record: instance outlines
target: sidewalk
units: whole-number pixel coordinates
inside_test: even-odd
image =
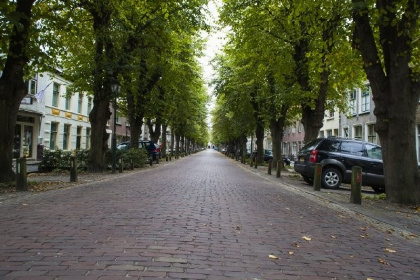
[[[303,181],[300,175],[295,172],[292,168],[287,169],[281,173],[281,178],[276,178],[276,171],[272,169],[272,175],[268,175],[268,166],[251,167],[247,164],[242,164],[238,161],[235,162],[245,169],[260,176],[265,179],[276,184],[280,187],[285,188],[297,194],[302,195],[311,200],[316,200],[328,207],[338,209],[361,219],[367,220],[374,226],[392,235],[399,235],[414,242],[420,244],[420,205],[415,207],[395,204],[379,198],[370,187],[362,187],[362,204],[358,205],[350,203],[350,185],[344,184],[337,190],[323,189],[320,191],[314,191],[312,186]]]

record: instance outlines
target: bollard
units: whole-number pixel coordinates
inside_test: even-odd
[[[268,163],[268,175],[271,175],[272,164],[272,160],[269,160]]]
[[[166,157],[166,162],[170,161],[169,160],[169,158],[167,154],[166,156],[165,159]]]
[[[28,190],[27,185],[27,171],[26,158],[24,157],[20,158],[19,157],[16,161],[16,170],[17,174],[16,178],[17,190],[22,191],[26,191]]]
[[[314,176],[313,187],[315,191],[319,191],[321,190],[321,186],[322,170],[322,164],[318,163],[315,164]]]
[[[257,158],[258,157],[255,157],[255,168],[256,170],[258,165]]]
[[[250,161],[250,167],[254,166],[253,165],[254,158],[255,157],[251,156]]]
[[[149,157],[149,165],[152,166],[153,164],[153,158],[151,157]]]
[[[123,160],[121,157],[119,160],[119,173],[122,173],[123,171]]]
[[[70,182],[76,182],[78,181],[77,170],[77,160],[75,156],[71,156],[70,159]]]
[[[131,170],[134,170],[134,160],[132,157],[130,160],[130,164]]]
[[[282,164],[281,160],[278,160],[277,163],[276,177],[279,178],[281,177],[281,172]]]
[[[352,169],[351,188],[351,190],[350,203],[357,204],[361,205],[361,196],[362,176],[362,168],[359,166],[354,166]]]
[[[172,154],[170,154],[169,157],[169,161],[173,160],[172,159]]]
[[[156,156],[155,161],[156,159],[156,164],[159,164],[159,158],[156,154],[155,158]]]

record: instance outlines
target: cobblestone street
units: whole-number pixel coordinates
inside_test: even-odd
[[[115,178],[8,200],[0,203],[1,222],[0,235],[0,279],[61,279],[160,279],[247,279],[251,280],[274,279],[420,279],[420,242],[374,227],[369,221],[336,207],[331,207],[322,199],[291,190],[289,186],[273,183],[213,150],[207,150],[174,162],[140,172],[135,172]]]

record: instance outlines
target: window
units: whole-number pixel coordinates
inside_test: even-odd
[[[71,96],[66,96],[65,101],[65,110],[70,110],[71,108]]]
[[[87,114],[91,114],[90,113],[92,109],[92,98],[90,97],[88,97],[87,112]]]
[[[370,94],[371,90],[370,86],[366,86],[363,91],[362,94],[361,103],[362,101],[361,108],[361,112],[369,112],[370,110]]]
[[[333,136],[333,134],[332,130],[328,130],[326,131],[327,133],[327,137],[329,137]]]
[[[357,112],[357,90],[354,90],[350,92],[350,99],[349,97],[350,103],[350,114],[355,115]]]
[[[78,98],[78,108],[77,112],[80,114],[82,113],[83,101],[83,93],[79,93]]]
[[[359,156],[363,156],[363,144],[361,143],[347,141],[343,141],[341,144],[341,152],[355,155]]]
[[[377,135],[375,131],[375,124],[370,124],[367,126],[368,130],[368,142],[375,143],[375,144],[379,143],[377,141]]]
[[[63,140],[63,150],[68,150],[69,146],[70,132],[71,125],[67,124],[64,125]]]
[[[81,143],[82,128],[83,127],[79,126],[77,128],[76,144],[76,149],[79,150],[81,149]]]
[[[90,128],[86,128],[86,149],[89,149],[90,147],[91,130]]]
[[[302,131],[302,124],[303,123],[299,122],[298,127],[298,132],[301,133]]]
[[[359,126],[355,126],[354,129],[354,138],[357,139],[361,140],[362,138],[362,126],[358,125]]]
[[[374,159],[382,160],[381,147],[369,144],[367,144],[365,145],[367,156],[368,157]]]
[[[58,123],[54,122],[51,123],[50,141],[50,150],[55,150],[57,146],[57,139]]]
[[[32,79],[32,80],[29,81],[29,85],[28,92],[30,95],[35,95],[36,93],[37,85],[37,81]]]
[[[59,84],[55,83],[53,84],[53,88],[52,105],[54,107],[58,107],[59,103],[60,86]]]
[[[325,138],[325,136],[324,131],[320,131],[319,136],[321,138]]]

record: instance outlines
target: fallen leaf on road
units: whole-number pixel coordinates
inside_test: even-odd
[[[394,253],[397,251],[387,248],[385,248],[385,251],[390,253]]]
[[[28,206],[29,205],[25,203],[21,204],[24,206]]]
[[[389,264],[385,259],[381,258],[380,259],[379,257],[378,262],[382,264],[389,265]]]
[[[365,238],[365,236],[361,235],[360,236],[361,238]]]
[[[296,242],[295,241],[292,245],[298,248],[301,246]]]
[[[277,256],[273,255],[269,255],[269,258],[272,259],[279,259]]]
[[[333,239],[337,239],[335,238],[337,237],[332,235],[331,238]]]
[[[289,251],[289,255],[293,255],[295,253],[293,251]]]
[[[311,238],[306,236],[303,236],[302,238],[307,241],[311,241]]]
[[[368,278],[365,280],[375,280],[372,278]]]

